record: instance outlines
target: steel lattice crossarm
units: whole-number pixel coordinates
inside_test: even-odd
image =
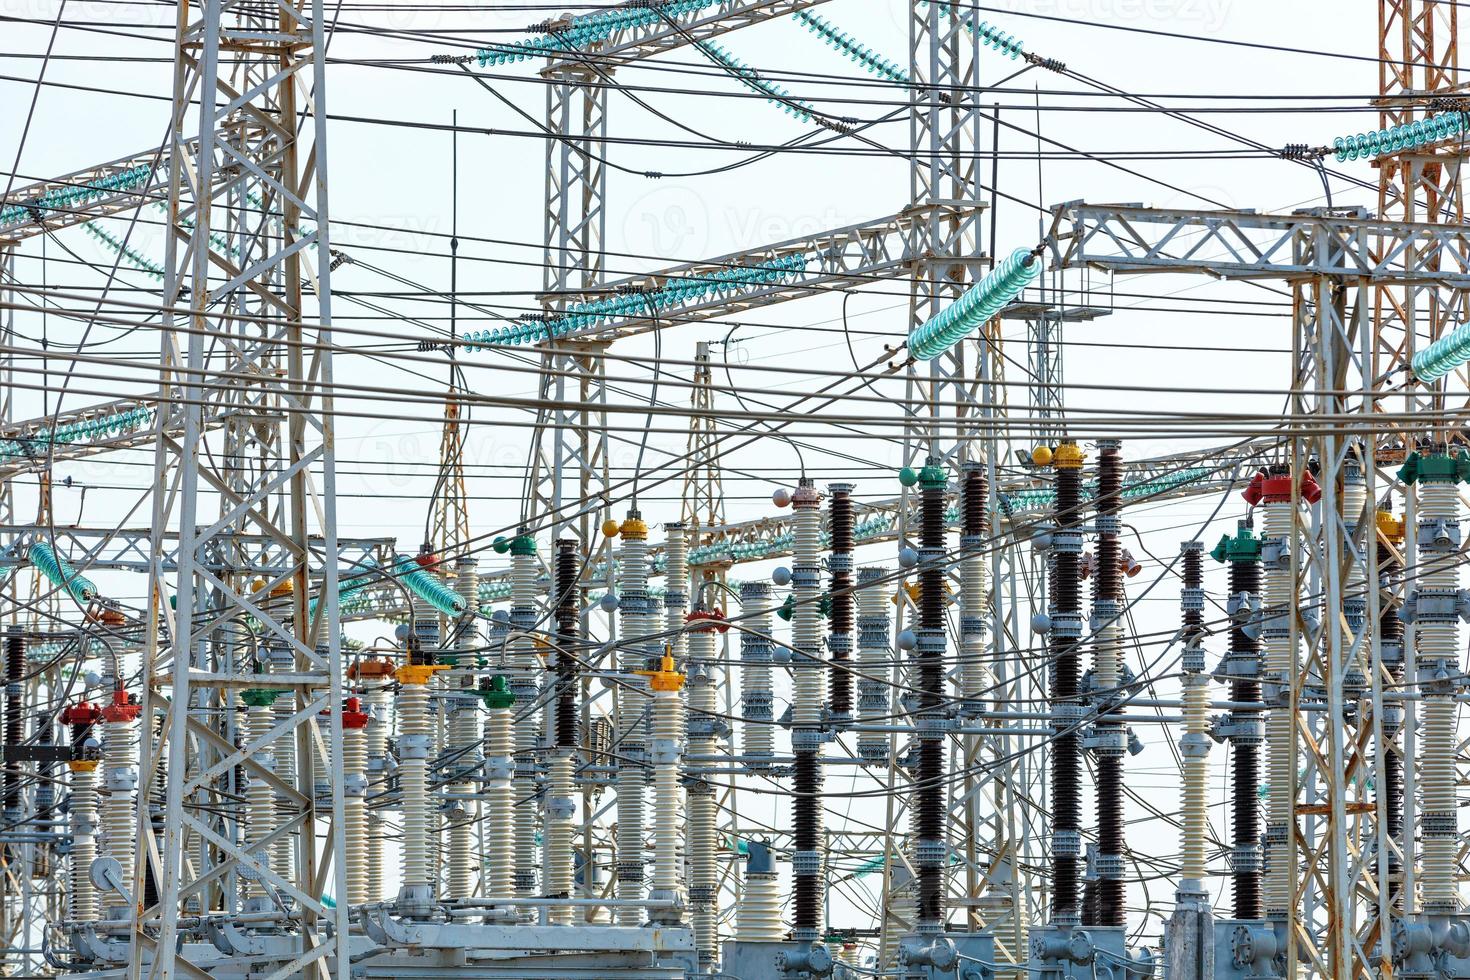
[[[1265,214],[1247,211],[1200,211],[1146,208],[1135,205],[1095,205],[1073,202],[1053,207],[1053,229],[1047,241],[1053,267],[1089,266],[1118,273],[1164,272],[1202,274],[1221,278],[1290,280],[1317,277],[1343,277],[1378,283],[1432,283],[1470,289],[1470,229],[1458,226],[1376,220],[1360,209],[1315,210],[1291,214]]]
[[[26,548],[36,539],[51,544],[80,571],[107,569],[145,573],[156,566],[166,571],[177,570],[177,532],[169,529],[157,535],[162,546],[155,555],[149,546],[153,532],[147,528],[66,527],[42,528],[32,525],[0,525],[0,568],[26,564]],[[218,544],[202,556],[203,567],[218,574],[235,573],[268,576],[282,571],[282,566],[253,560],[273,543],[272,537],[262,534],[228,532],[221,535]],[[343,538],[338,538],[339,578],[342,582],[368,568],[378,567],[392,560],[396,538]],[[314,567],[320,568],[325,542],[313,535],[309,545]]]
[[[176,417],[159,420],[154,399],[119,399],[25,421],[0,426],[0,480],[43,469],[51,465],[115,450],[141,447],[155,443],[162,433],[177,434],[182,431],[182,421]],[[204,422],[206,432],[222,427],[230,413],[210,410]]]
[[[824,3],[828,0],[716,0],[681,4],[674,0],[661,0],[655,4],[618,5],[608,10],[540,25],[551,33],[589,23],[594,18],[604,18],[612,26],[603,39],[575,52],[547,51],[552,59],[546,73],[556,73],[584,58],[605,70],[711,39],[742,28],[787,16]]]
[[[611,341],[675,323],[704,320],[807,296],[845,284],[856,283],[894,273],[910,261],[912,233],[916,223],[936,209],[964,216],[979,212],[981,206],[943,206],[912,208],[897,214],[804,237],[613,281],[595,290],[572,291],[563,312],[520,321],[515,325],[466,336],[466,345],[538,343],[548,338]]]
[[[0,199],[0,247],[11,246],[31,237],[135,209],[141,205],[166,199],[167,183],[166,157],[154,149],[15,189]],[[197,152],[197,140],[190,143]]]

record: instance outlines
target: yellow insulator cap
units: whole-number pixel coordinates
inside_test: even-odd
[[[71,760],[67,762],[68,769],[73,772],[94,772],[98,767],[99,763],[95,760]]]
[[[269,594],[272,598],[276,598],[291,595],[294,589],[293,580],[287,579],[271,589]]]
[[[622,524],[620,528],[621,535],[624,539],[637,541],[646,540],[648,531],[647,525],[640,518],[629,516]]]
[[[401,684],[422,685],[427,684],[437,672],[448,669],[450,665],[436,664],[430,665],[402,665],[395,670],[394,676]]]
[[[258,592],[265,588],[266,582],[264,578],[257,577],[251,581],[251,592]]]
[[[1081,468],[1086,458],[1085,452],[1074,442],[1067,441],[1059,444],[1053,456],[1054,466],[1059,469],[1077,469]]]
[[[1378,532],[1384,537],[1394,544],[1402,544],[1405,537],[1405,525],[1403,520],[1394,517],[1391,511],[1379,510],[1376,514],[1376,524]]]
[[[601,531],[604,536],[609,538],[615,537],[619,534],[620,528],[619,522],[613,519],[608,519],[601,523]]]
[[[660,669],[655,671],[635,671],[640,675],[649,677],[651,690],[658,692],[671,692],[675,693],[681,690],[685,682],[685,677],[674,669],[674,661],[672,655],[666,654],[661,658]]]
[[[1031,457],[1032,461],[1035,465],[1044,467],[1050,465],[1052,461],[1052,453],[1049,447],[1043,446],[1039,446],[1032,450]]]

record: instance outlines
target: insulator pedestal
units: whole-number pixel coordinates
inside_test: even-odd
[[[762,841],[751,841],[748,845],[748,852],[742,896],[736,910],[736,939],[748,942],[778,942],[786,936],[781,917],[782,898],[773,856],[768,845]]]

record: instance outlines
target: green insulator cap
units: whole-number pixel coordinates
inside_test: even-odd
[[[503,536],[497,536],[492,543],[493,550],[498,554],[504,554],[510,549],[510,540]]]
[[[536,550],[534,538],[528,535],[519,535],[510,542],[510,552],[512,555],[525,556],[531,556],[536,554]]]
[[[497,675],[490,679],[490,687],[481,689],[480,694],[487,708],[494,709],[501,709],[510,708],[515,702],[515,695],[510,692],[508,681],[504,675]]]
[[[1419,483],[1463,483],[1470,479],[1470,456],[1462,451],[1452,454],[1419,455]],[[1404,466],[1408,467],[1408,461],[1404,460]]]
[[[441,653],[437,658],[437,664],[444,665],[451,667],[457,667],[459,664],[459,659],[456,654],[448,653]]]
[[[1421,456],[1418,452],[1410,452],[1397,473],[1397,478],[1407,485],[1412,485],[1417,481]]]
[[[241,692],[241,701],[249,707],[262,708],[272,706],[281,693],[277,690],[259,689],[252,689]]]
[[[785,621],[790,621],[794,613],[794,595],[788,595],[784,603],[777,611],[778,617]]]
[[[1217,562],[1241,562],[1260,561],[1262,557],[1262,540],[1254,536],[1250,528],[1241,528],[1235,536],[1225,535],[1211,552],[1211,557]]]
[[[1400,471],[1400,477],[1407,485],[1415,482],[1448,483],[1461,483],[1470,479],[1470,458],[1463,452],[1458,452],[1453,455],[1444,454],[1424,455],[1413,453],[1408,457]]]
[[[947,473],[941,464],[934,462],[930,462],[920,471],[918,479],[922,489],[944,489],[947,485]]]
[[[819,613],[824,618],[830,618],[832,606],[832,598],[830,594],[823,594],[819,602]]]
[[[919,479],[919,474],[911,467],[904,467],[900,469],[898,476],[899,482],[905,487],[912,487],[916,485]]]

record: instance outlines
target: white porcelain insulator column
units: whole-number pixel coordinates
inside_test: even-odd
[[[344,714],[342,771],[345,777],[344,818],[345,822],[344,848],[346,853],[347,902],[351,907],[370,901],[370,885],[368,872],[370,855],[366,800],[368,769],[368,737],[366,724],[347,725],[348,720]]]
[[[421,897],[431,895],[434,884],[428,806],[427,764],[431,743],[429,728],[429,688],[426,682],[402,683],[398,701],[399,733],[399,751],[398,774],[401,797],[403,837],[402,846],[400,903],[406,898],[413,907],[421,909]]]
[[[785,938],[786,931],[781,916],[782,902],[778,877],[768,845],[762,842],[751,842],[741,899],[736,908],[736,939],[745,942],[778,942]]]
[[[741,751],[751,765],[774,756],[774,738],[772,662],[771,617],[772,594],[770,585],[765,582],[744,582],[740,589],[741,614],[744,628],[740,634],[741,660]]]
[[[478,786],[475,781],[482,761],[480,753],[481,733],[478,696],[466,690],[455,694],[448,703],[450,736],[448,745],[453,761],[449,763],[450,768],[459,772],[461,776],[450,785],[449,842],[447,877],[447,897],[451,899],[468,899],[474,895],[477,863],[474,834],[479,815],[479,801],[471,798],[477,794]]]
[[[1297,601],[1290,556],[1299,546],[1298,530],[1291,501],[1268,501],[1263,504],[1263,551],[1277,548],[1278,561],[1264,561],[1263,606],[1263,657],[1265,686],[1288,692],[1299,669],[1299,645],[1291,640],[1290,617],[1296,614]],[[1293,818],[1296,761],[1292,736],[1296,713],[1289,704],[1272,706],[1267,717],[1268,791],[1265,860],[1262,894],[1264,910],[1270,918],[1284,918],[1291,905],[1296,876],[1290,834]]]
[[[90,922],[98,917],[98,896],[91,882],[90,869],[96,854],[97,804],[95,760],[84,764],[90,768],[74,768],[71,774],[71,801],[70,824],[73,839],[69,857],[70,864],[69,917],[73,922]]]
[[[572,832],[573,757],[567,752],[557,752],[549,760],[546,823],[544,837],[545,867],[545,895],[552,898],[572,898],[573,877]],[[549,919],[553,924],[570,925],[573,920],[573,906],[560,904],[549,909]]]
[[[275,831],[277,814],[274,788],[259,773],[250,773],[246,793],[247,807],[246,848],[261,865],[269,866],[273,863],[270,848],[263,844]],[[247,742],[253,742],[267,734],[274,724],[273,714],[270,707],[258,704],[247,706],[245,713],[245,737]],[[275,751],[277,739],[254,751],[251,755],[252,762],[266,772],[275,773]],[[245,878],[245,894],[248,898],[263,899],[268,895],[267,884],[254,873]]]
[[[513,707],[491,705],[487,715],[485,729],[487,820],[484,861],[484,894],[489,901],[503,902],[514,896],[514,828],[515,800],[512,778],[514,770],[512,720]],[[508,684],[504,693],[508,696]]]
[[[697,779],[691,783],[688,793],[688,833],[687,837],[689,900],[701,971],[711,970],[718,958],[718,879],[716,852],[718,842],[716,792],[707,780]],[[689,755],[700,760],[699,765],[709,765],[719,753],[715,687],[710,672],[720,634],[711,628],[689,633],[689,674],[686,688],[689,705],[688,729]]]
[[[1460,490],[1447,457],[1439,456],[1434,478],[1422,476],[1417,484],[1419,561],[1414,626],[1418,686],[1421,693],[1417,770],[1420,805],[1420,880],[1423,911],[1433,914],[1451,914],[1459,911],[1457,875],[1459,845],[1456,757],[1457,749],[1455,678],[1459,677],[1461,645],[1457,604],[1460,579]]]
[[[378,684],[367,689],[363,697],[369,709],[369,721],[365,731],[365,742],[367,754],[367,794],[372,795],[383,791],[386,778],[387,736],[391,726],[390,705],[386,686]],[[367,872],[367,901],[381,901],[384,896],[383,872],[386,862],[386,835],[382,817],[377,809],[370,809],[367,814],[367,841],[366,846]]]
[[[541,672],[531,632],[536,628],[539,617],[539,569],[534,542],[529,536],[519,535],[511,543],[511,625],[514,637],[510,643],[510,687],[520,711],[515,712],[514,727],[515,764],[512,796],[518,801],[533,801],[538,795],[536,760],[539,738],[538,721],[539,713],[528,708],[539,701],[539,680]],[[537,808],[528,802],[514,809],[514,885],[517,896],[532,897],[537,896],[539,856]]]
[[[645,815],[646,715],[649,705],[647,682],[634,672],[648,669],[658,651],[650,649],[648,638],[655,628],[652,601],[648,594],[647,527],[635,513],[631,513],[620,528],[623,545],[619,559],[619,592],[622,634],[618,658],[621,680],[615,691],[616,742],[621,759],[615,779],[617,827],[615,838],[617,899],[634,903],[645,898],[644,847]],[[641,924],[644,910],[635,905],[622,905],[615,911],[616,924],[632,926]]]
[[[1183,679],[1182,702],[1185,740],[1181,747],[1183,771],[1182,775],[1181,862],[1180,879],[1203,882],[1207,873],[1206,856],[1209,836],[1208,815],[1209,686],[1207,675],[1189,672]]]
[[[667,641],[670,645],[676,668],[682,670],[688,647],[688,640],[683,628],[690,602],[689,591],[690,572],[688,562],[688,549],[689,531],[683,523],[665,524],[665,589],[664,593],[665,627],[669,634]]]

